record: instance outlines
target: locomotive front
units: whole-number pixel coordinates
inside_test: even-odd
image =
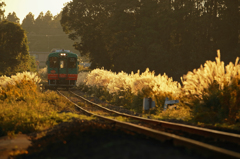
[[[49,54],[48,57],[46,64],[47,64],[48,82],[49,87],[55,87],[53,88],[62,87],[68,88],[71,87],[76,86],[76,84],[78,73],[78,66],[77,55],[66,50],[56,50],[56,51]]]

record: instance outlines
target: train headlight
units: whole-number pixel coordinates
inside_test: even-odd
[[[60,53],[60,56],[66,56],[66,53]]]

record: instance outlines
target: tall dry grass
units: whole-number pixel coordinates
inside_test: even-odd
[[[0,76],[0,118],[0,136],[9,134],[13,134],[21,132],[24,133],[29,133],[31,132],[45,129],[62,122],[72,120],[72,118],[79,118],[81,115],[70,113],[66,113],[63,111],[74,111],[74,106],[63,98],[60,97],[56,92],[50,91],[41,92],[38,86],[40,79],[36,73],[24,72],[10,77],[4,76]]]
[[[188,72],[186,76],[185,74],[182,79],[183,87],[184,85],[183,89],[187,95],[188,93],[197,97],[202,98],[202,95],[205,89],[210,88],[208,87],[214,83],[217,83],[219,86],[218,90],[223,90],[226,86],[230,86],[235,78],[240,74],[240,65],[238,64],[239,60],[239,58],[237,57],[234,65],[231,61],[227,66],[225,66],[223,61],[220,60],[220,50],[218,50],[217,54],[216,61],[206,61],[206,62],[203,67],[202,64],[198,70],[194,69],[193,72]]]
[[[38,73],[39,77],[43,80],[47,80],[47,65],[46,67],[39,69]]]
[[[24,73],[18,73],[15,75],[10,76],[12,77],[2,76],[0,78],[0,100],[6,101],[7,102],[11,102],[21,100],[25,100],[32,94],[36,94],[37,89],[37,85],[39,84],[41,80],[37,75],[36,73],[26,72],[22,72]]]
[[[237,57],[234,65],[231,61],[226,67],[220,57],[220,52],[218,49],[216,61],[207,61],[197,69],[190,71],[181,78],[182,82],[182,87],[179,82],[174,81],[165,74],[161,75],[156,75],[148,69],[142,73],[138,72],[129,74],[122,72],[117,73],[101,69],[92,70],[86,77],[82,83],[85,83],[84,90],[91,94],[95,95],[100,98],[116,104],[128,106],[129,109],[141,111],[142,107],[142,99],[145,97],[150,97],[156,101],[157,109],[154,113],[160,116],[171,116],[170,112],[178,113],[175,111],[162,112],[163,105],[166,97],[173,99],[178,99],[181,101],[178,105],[181,109],[181,114],[187,118],[192,119],[196,121],[208,123],[220,123],[224,122],[233,123],[239,118],[240,114],[240,87],[239,83],[240,77],[240,71],[239,58]],[[177,118],[182,118],[178,116]]]
[[[147,67],[146,72],[140,73],[140,72],[128,74],[122,71],[118,73],[101,69],[97,69],[93,70],[89,73],[87,75],[83,83],[85,83],[84,91],[88,92],[90,95],[99,97],[101,99],[117,105],[121,105],[138,111],[138,112],[142,112],[142,99],[145,97],[150,97],[156,101],[156,107],[159,111],[163,109],[163,105],[166,97],[173,99],[178,99],[181,92],[181,86],[179,82],[174,81],[165,74],[156,76],[154,71],[151,72]]]
[[[136,95],[139,93],[143,93],[145,97],[151,97],[160,93],[171,93],[172,95],[177,97],[180,92],[181,84],[175,81],[174,81],[165,74],[156,76],[155,75],[154,70],[152,73],[147,67],[146,71],[141,74],[139,70],[135,75],[134,73],[128,74],[122,71],[122,72],[117,73],[109,71],[102,69],[97,69],[93,70],[90,74],[89,73],[86,79],[85,78],[86,85],[90,86],[105,87],[106,87],[109,92],[112,93],[118,93],[121,91],[125,91],[131,88],[131,92]]]
[[[189,100],[194,116],[197,121],[208,123],[225,122],[233,123],[239,118],[240,102],[240,87],[239,83],[240,79],[240,66],[238,57],[237,57],[234,65],[231,61],[226,67],[223,61],[221,61],[220,56],[220,51],[218,50],[217,54],[216,61],[206,61],[206,63],[198,69],[193,70],[193,72],[188,72],[182,79],[183,87],[182,92],[185,97]]]

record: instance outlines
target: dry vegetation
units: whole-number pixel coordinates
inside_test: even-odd
[[[175,119],[189,121],[196,123],[201,123],[217,125],[221,124],[226,125],[238,124],[240,113],[240,69],[239,58],[236,59],[235,64],[229,63],[226,67],[220,59],[220,53],[218,50],[218,57],[216,57],[216,61],[206,61],[206,63],[198,69],[189,72],[181,78],[182,84],[174,81],[165,74],[163,75],[156,75],[148,69],[142,73],[139,72],[135,74],[133,73],[129,74],[122,72],[116,73],[102,69],[96,69],[90,72],[87,75],[84,81],[79,82],[79,89],[87,93],[92,96],[96,96],[101,99],[116,105],[120,105],[137,112],[142,112],[142,99],[145,97],[151,97],[156,103],[156,108],[147,112],[143,112],[147,115],[151,115],[155,118],[164,119]],[[176,100],[180,100],[177,109],[171,110],[163,111],[163,105],[166,97]]]
[[[116,73],[102,69],[96,69],[89,72],[80,72],[78,78],[78,88],[82,91],[86,92],[89,96],[94,96],[109,103],[120,106],[138,113],[143,113],[143,116],[150,116],[157,119],[176,119],[201,124],[208,124],[232,128],[239,129],[240,105],[240,65],[238,62],[239,58],[236,59],[235,64],[231,63],[224,67],[224,62],[220,61],[220,55],[219,51],[215,61],[208,61],[198,69],[192,71],[182,77],[182,84],[173,80],[166,75],[156,75],[148,69],[143,73],[129,74],[122,72]],[[73,107],[67,108],[66,101],[54,92],[48,91],[42,93],[39,88],[40,78],[35,73],[23,72],[10,77],[4,76],[0,76],[0,136],[8,134],[12,134],[20,132],[27,133],[48,128],[64,121],[69,121],[74,117],[78,118],[82,116],[71,113],[65,113],[66,110],[74,111]],[[143,97],[151,97],[156,103],[156,108],[145,112],[142,111]],[[170,99],[179,100],[177,109],[163,111],[163,106],[166,96]],[[46,75],[46,68],[38,73],[43,79]]]
[[[0,126],[0,136],[5,135],[12,135],[16,133],[28,133],[43,130],[65,121],[70,121],[74,118],[82,118],[84,117],[70,112],[74,112],[74,108],[69,102],[66,106],[66,100],[62,98],[56,93],[52,91],[47,91],[43,93],[39,90],[39,86],[40,78],[34,73],[25,72],[23,73],[18,73],[17,75],[9,77],[3,76],[0,77]]]

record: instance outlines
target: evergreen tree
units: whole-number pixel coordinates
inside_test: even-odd
[[[37,34],[42,34],[43,33],[45,28],[43,27],[45,27],[44,24],[43,20],[44,14],[42,11],[35,20],[34,28],[34,32]]]
[[[3,7],[7,5],[3,2],[0,2],[0,21],[4,20],[4,14],[5,10],[2,10],[2,6]]]
[[[7,20],[11,22],[18,23],[19,25],[19,20],[20,20],[17,16],[15,12],[11,13],[9,13],[7,17]]]
[[[43,28],[45,29],[45,32],[48,36],[48,34],[52,34],[51,23],[53,19],[53,16],[50,11],[47,11],[43,17],[43,22],[42,20],[43,24]]]
[[[43,12],[40,13],[36,19],[34,19],[34,14],[30,13],[25,17],[22,23],[22,27],[26,30],[28,34],[27,33],[29,44],[29,48],[31,51],[35,51],[48,52],[53,48],[60,48],[74,51],[74,48],[72,42],[68,37],[68,35],[63,32],[62,27],[60,24],[61,14],[61,13],[53,17],[50,11],[49,11],[44,14]]]
[[[35,23],[34,16],[30,11],[27,16],[26,14],[26,17],[23,19],[22,24],[22,28],[24,29],[29,33],[33,31],[34,23]]]

